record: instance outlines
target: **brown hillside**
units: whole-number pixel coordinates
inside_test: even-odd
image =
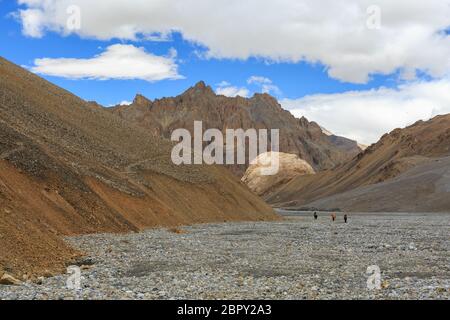
[[[231,98],[215,94],[212,89],[203,82],[199,82],[196,86],[189,89],[184,93],[176,97],[151,101],[140,95],[136,96],[133,103],[128,106],[117,106],[108,110],[144,128],[153,134],[169,138],[175,129],[184,128],[193,133],[194,121],[203,121],[204,130],[212,128],[221,130],[241,128],[245,130],[252,128],[259,129],[280,129],[280,152],[295,154],[318,170],[331,168],[350,159],[361,151],[356,142],[345,138],[331,137],[323,133],[319,125],[304,118],[300,119],[295,118],[290,112],[282,109],[276,99],[267,94],[256,94],[250,99],[239,97]],[[246,165],[234,166],[230,168],[237,176],[242,177],[248,166],[249,160]]]
[[[397,177],[411,169],[428,162],[435,158],[444,157],[450,155],[450,115],[443,115],[426,122],[421,121],[404,129],[397,129],[382,137],[380,141],[368,148],[350,162],[335,169],[320,173],[314,176],[305,176],[296,178],[274,192],[265,196],[269,202],[279,206],[300,207],[316,200],[331,196],[352,190],[356,188],[384,182]]]
[[[381,183],[360,187],[346,192],[323,198],[308,204],[307,207],[314,208],[319,208],[329,210],[336,208],[346,211],[363,212],[450,212],[450,157],[443,157],[434,159],[418,165],[394,178]]]
[[[175,167],[170,160],[171,143],[155,137],[93,104],[88,103],[7,61],[0,58],[0,269],[18,275],[27,272],[40,273],[44,270],[59,271],[76,253],[62,242],[59,236],[99,232],[121,232],[136,231],[150,227],[236,220],[269,220],[277,218],[271,208],[253,194],[239,181],[226,170],[218,167],[194,166]]]

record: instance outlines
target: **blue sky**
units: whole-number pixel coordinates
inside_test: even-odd
[[[141,80],[69,80],[58,77],[41,75],[46,79],[66,89],[87,100],[94,100],[106,106],[124,101],[131,101],[136,93],[140,93],[152,99],[179,94],[201,80],[214,87],[223,81],[238,87],[248,86],[247,81],[251,76],[269,77],[282,93],[275,94],[278,98],[289,98],[293,99],[316,93],[334,93],[352,90],[362,90],[382,86],[395,86],[395,77],[391,75],[387,76],[376,76],[367,84],[354,84],[330,78],[326,72],[326,67],[320,63],[314,64],[304,62],[298,63],[269,63],[261,58],[251,58],[247,60],[229,59],[202,58],[195,54],[196,50],[203,50],[202,47],[184,40],[180,34],[174,34],[171,41],[134,41],[114,40],[102,41],[91,39],[83,39],[76,35],[64,36],[54,33],[48,33],[43,37],[38,39],[23,35],[21,23],[10,14],[19,8],[16,2],[3,0],[0,9],[0,55],[19,65],[26,66],[32,66],[35,59],[40,58],[90,58],[100,53],[108,46],[118,43],[132,44],[146,49],[146,51],[158,55],[165,55],[172,48],[177,49],[179,64],[179,73],[186,79],[174,80],[165,80],[151,83]],[[249,86],[250,93],[260,92],[257,86]]]
[[[355,0],[346,1],[284,0],[277,2],[266,0],[231,1],[177,0],[158,1],[82,0],[0,0],[0,55],[15,63],[29,68],[50,81],[87,100],[96,101],[106,106],[132,100],[138,92],[152,99],[180,94],[201,79],[218,91],[232,95],[238,91],[248,96],[263,91],[263,84],[295,116],[305,116],[334,132],[367,143],[375,142],[383,133],[438,114],[450,112],[450,60],[450,0],[429,0],[424,6],[423,1]],[[108,55],[110,68],[124,52],[131,53],[133,63],[122,65],[112,72],[91,65],[97,56]],[[80,29],[68,30],[66,24],[66,11],[72,4],[80,9]],[[133,71],[131,66],[163,69],[162,73]],[[167,35],[167,41],[144,40],[155,34]],[[66,75],[75,69],[84,69],[75,77]],[[258,77],[262,82],[249,82],[250,77]],[[79,59],[69,64],[61,58]]]

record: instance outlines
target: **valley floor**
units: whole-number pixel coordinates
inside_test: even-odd
[[[316,222],[310,213],[286,213],[285,221],[264,223],[240,223],[201,225],[183,228],[183,234],[162,230],[150,230],[139,234],[117,235],[92,235],[67,239],[71,244],[85,252],[91,257],[93,265],[82,269],[81,290],[70,290],[66,288],[67,275],[46,279],[39,285],[31,283],[16,287],[0,286],[0,299],[236,299],[450,299],[450,243],[449,230],[450,214],[350,214],[348,224],[344,224],[341,213],[336,223],[332,223],[329,214],[322,213]],[[367,286],[367,268],[374,265],[379,266],[381,273],[381,290],[369,290]]]

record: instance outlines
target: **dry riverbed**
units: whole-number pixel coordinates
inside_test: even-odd
[[[352,214],[348,224],[344,224],[341,215],[336,223],[332,223],[329,214],[322,213],[316,222],[309,213],[286,213],[285,221],[265,223],[238,223],[201,225],[182,228],[184,232],[178,233],[165,230],[150,230],[139,234],[117,235],[93,235],[71,238],[66,241],[88,254],[94,265],[81,269],[81,290],[67,289],[68,274],[46,279],[40,284],[29,283],[19,286],[0,286],[0,299],[352,299],[450,299],[450,214]],[[381,272],[381,289],[369,290],[367,284],[369,266],[378,266]]]

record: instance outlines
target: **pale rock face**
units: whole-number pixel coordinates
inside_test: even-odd
[[[283,153],[279,152],[270,152],[266,153],[263,153],[254,160],[247,170],[242,180],[252,191],[261,196],[265,195],[276,187],[286,183],[295,177],[305,175],[315,174],[315,172],[311,165],[294,154]],[[279,169],[277,174],[273,175],[264,175],[264,169],[268,167],[278,159],[279,163]]]
[[[1,276],[0,281],[0,285],[20,285],[21,283],[19,280],[10,275],[6,273],[5,273]]]
[[[358,143],[358,147],[363,151],[365,151],[369,146],[364,144]]]

